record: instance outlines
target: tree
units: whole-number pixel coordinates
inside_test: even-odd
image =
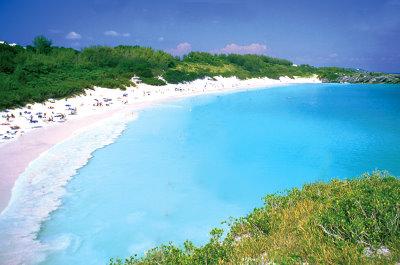
[[[48,54],[51,50],[52,49],[51,44],[52,46],[52,41],[43,36],[37,36],[33,41],[33,45],[38,53],[44,54]]]
[[[14,71],[15,67],[16,64],[14,59],[16,54],[17,54],[17,49],[7,44],[0,44],[0,72],[10,74]]]

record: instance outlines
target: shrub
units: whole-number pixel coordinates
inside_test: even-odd
[[[34,38],[33,42],[33,46],[38,53],[43,54],[47,54],[51,52],[52,46],[51,48],[52,42],[52,41],[43,36],[38,36]]]

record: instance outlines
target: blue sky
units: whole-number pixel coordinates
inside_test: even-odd
[[[400,72],[400,0],[236,0],[106,0],[71,0],[67,1],[55,0],[0,0],[0,39],[25,45],[30,43],[34,36],[42,34],[52,39],[55,45],[73,47],[78,49],[93,45],[116,45],[123,44],[149,46],[176,54],[181,54],[191,50],[219,52],[258,53],[289,59],[299,64],[306,63],[314,65],[333,65],[360,68],[377,71]]]

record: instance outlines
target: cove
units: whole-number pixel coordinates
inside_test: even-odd
[[[226,94],[204,96],[168,102],[141,111],[137,120],[130,123],[125,131],[114,143],[94,152],[92,158],[78,172],[66,186],[67,192],[60,205],[43,224],[37,240],[52,246],[43,264],[106,264],[111,257],[126,257],[136,253],[140,255],[146,250],[159,244],[171,242],[182,244],[187,238],[198,244],[206,242],[209,230],[230,217],[239,217],[262,205],[263,196],[315,181],[327,181],[333,178],[348,178],[377,169],[384,169],[395,175],[400,175],[400,85],[352,85],[318,84],[314,85],[296,85]]]

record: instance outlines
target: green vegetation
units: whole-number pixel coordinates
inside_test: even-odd
[[[0,109],[11,108],[34,102],[41,102],[51,98],[61,98],[82,93],[84,89],[99,86],[114,88],[124,88],[133,84],[130,79],[136,74],[145,84],[160,85],[166,84],[160,76],[170,83],[179,83],[205,77],[222,76],[236,76],[242,79],[257,77],[279,78],[281,76],[297,76],[306,77],[316,74],[328,82],[346,81],[353,82],[367,82],[371,80],[383,83],[387,82],[387,77],[367,75],[354,70],[338,68],[318,68],[307,65],[294,66],[290,61],[258,55],[216,54],[211,54],[203,52],[192,52],[182,58],[174,57],[165,52],[137,46],[126,46],[108,47],[98,46],[86,48],[80,51],[69,48],[53,47],[51,41],[42,36],[38,36],[33,41],[33,45],[25,47],[0,44]],[[400,77],[388,80],[392,83],[400,82]],[[357,79],[341,80],[350,76]]]
[[[38,36],[33,40],[33,44],[36,51],[41,54],[48,54],[51,52],[52,48],[51,49],[52,44],[52,41],[47,39],[43,36]]]
[[[270,195],[265,198],[265,204],[262,208],[256,209],[246,217],[238,219],[232,222],[226,237],[223,237],[223,230],[215,229],[211,231],[211,238],[208,243],[200,247],[195,247],[190,241],[186,242],[182,248],[170,244],[157,247],[147,252],[144,257],[133,256],[124,261],[120,260],[111,260],[109,265],[129,265],[166,264],[175,265],[198,264],[268,264],[272,262],[279,264],[394,264],[400,260],[400,180],[380,171],[351,180],[334,180],[329,183],[318,183],[305,186],[301,189],[293,189],[284,195]]]

